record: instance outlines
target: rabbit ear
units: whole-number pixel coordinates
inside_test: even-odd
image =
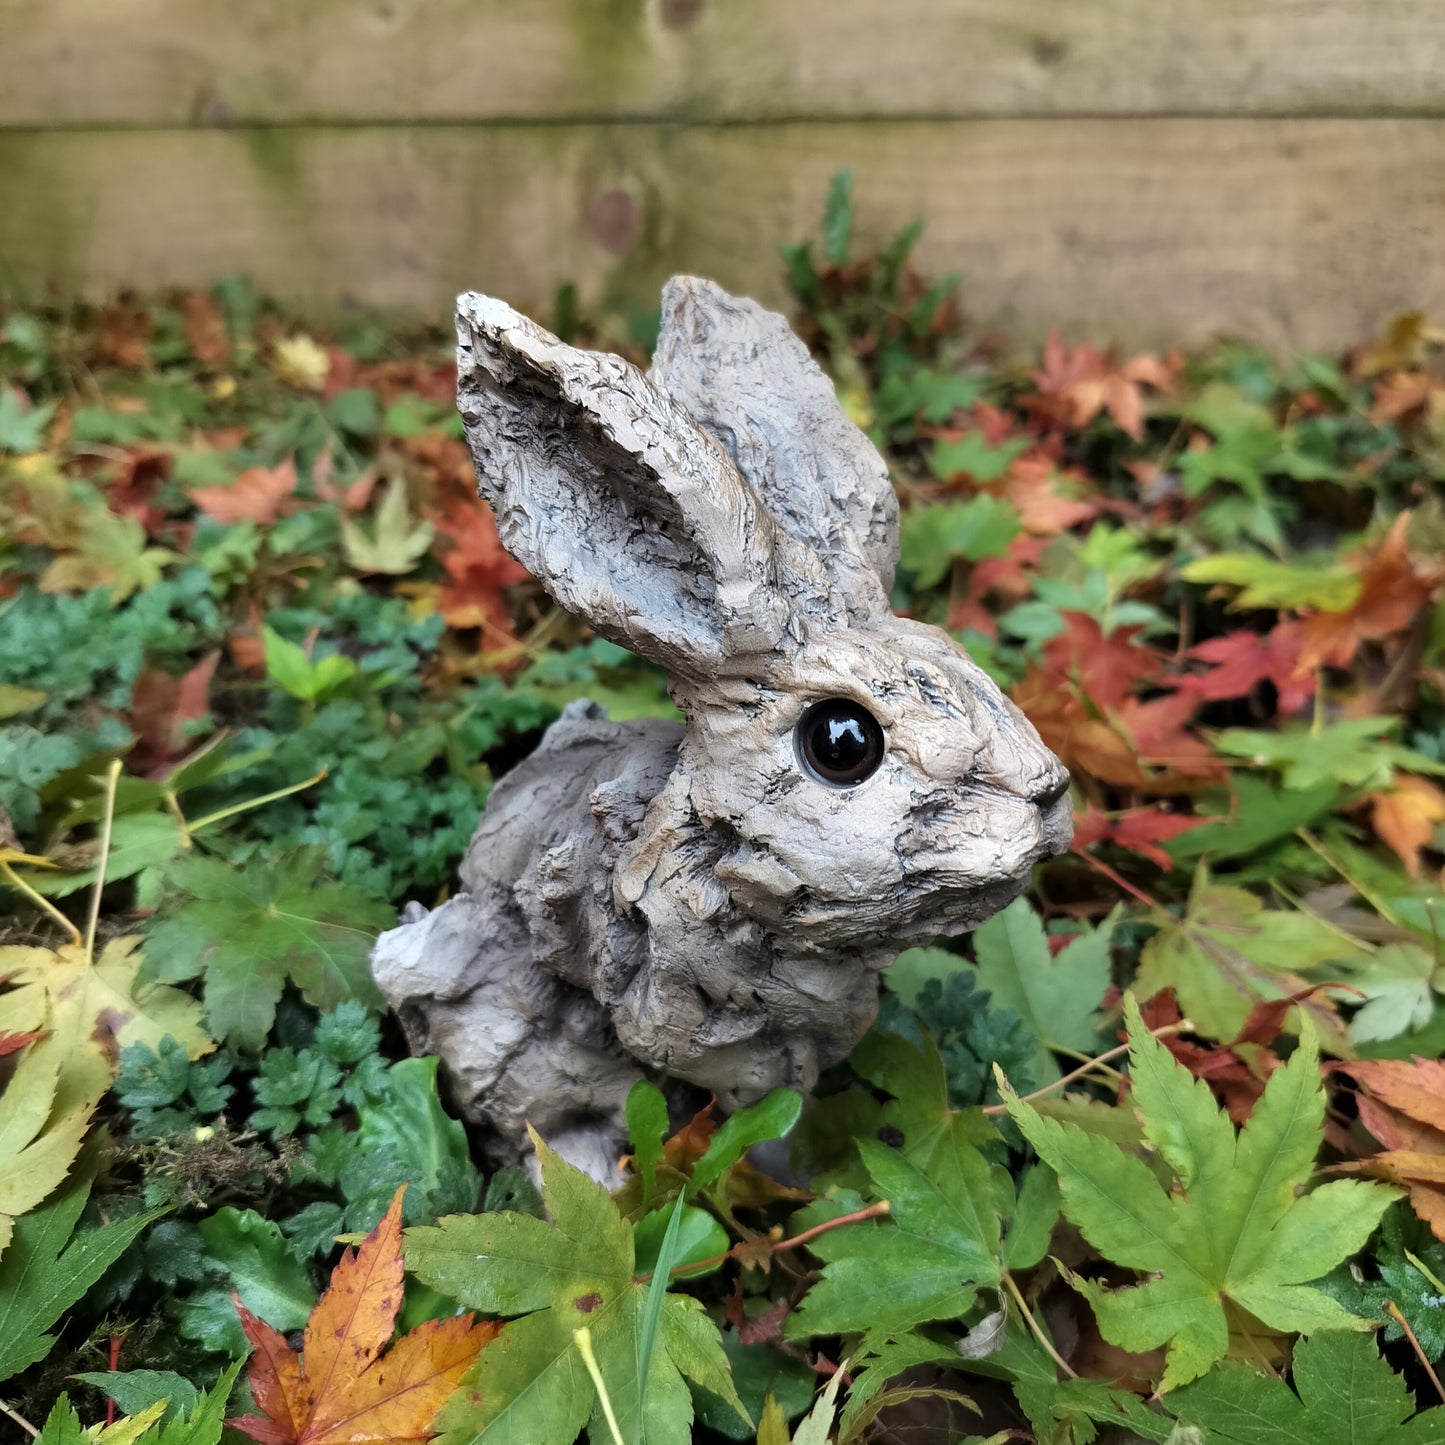
[[[793,606],[772,581],[779,562],[774,545],[782,542],[760,499],[719,445],[637,369],[616,356],[573,349],[496,299],[469,292],[458,299],[458,402],[483,494],[492,505],[503,544],[565,607],[581,616],[602,634],[685,676],[711,677],[727,655],[775,649],[789,624]]]
[[[682,404],[723,446],[760,495],[779,526],[816,553],[855,618],[886,613],[898,549],[898,504],[885,462],[860,429],[843,413],[833,386],[783,317],[702,279],[679,276],[669,281],[663,291],[661,328],[650,379]]]

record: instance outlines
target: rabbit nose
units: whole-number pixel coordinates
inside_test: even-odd
[[[1056,803],[1067,794],[1072,779],[1067,771],[1062,771],[1053,782],[1048,783],[1032,795],[1031,800],[1042,809],[1046,809]]]

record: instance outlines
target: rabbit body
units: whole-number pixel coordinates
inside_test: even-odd
[[[617,358],[570,349],[501,303],[470,294],[458,302],[459,401],[481,482],[509,551],[600,632],[663,664],[685,722],[611,723],[591,704],[573,704],[535,752],[497,784],[460,871],[465,890],[429,914],[414,905],[376,945],[372,970],[418,1051],[439,1054],[462,1112],[490,1130],[498,1159],[523,1149],[526,1122],[599,1177],[611,1170],[625,1132],[625,1094],[640,1075],[698,1085],[734,1109],[783,1084],[804,1090],[854,1046],[877,1012],[877,974],[905,947],[977,926],[1023,890],[1034,861],[1068,847],[1067,774],[1012,703],[943,631],[892,616],[887,597],[896,555],[897,506],[884,462],[839,408],[831,385],[782,319],[707,283],[679,277],[663,293],[663,328],[648,376]]]

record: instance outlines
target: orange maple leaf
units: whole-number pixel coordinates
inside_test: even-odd
[[[254,467],[242,471],[231,484],[192,489],[190,496],[197,506],[217,522],[229,524],[251,521],[269,523],[276,521],[291,498],[298,482],[294,458],[288,457],[274,468]]]
[[[1172,390],[1174,367],[1149,354],[1140,354],[1121,366],[1085,341],[1070,351],[1055,331],[1045,341],[1042,369],[1032,373],[1039,395],[1023,399],[1030,411],[1068,429],[1081,429],[1102,411],[1107,412],[1124,432],[1137,441],[1143,437],[1143,398],[1141,388],[1144,384],[1165,392]]]
[[[1146,858],[1161,869],[1172,870],[1176,861],[1158,845],[1163,842],[1201,824],[1203,819],[1162,811],[1153,807],[1139,807],[1127,810],[1111,818],[1100,812],[1091,803],[1083,813],[1075,813],[1075,834],[1071,847],[1074,852],[1082,852],[1098,843],[1108,843]]]
[[[1179,690],[1209,701],[1227,700],[1249,697],[1261,682],[1269,681],[1276,690],[1278,714],[1285,718],[1296,713],[1313,697],[1316,678],[1312,670],[1300,674],[1298,662],[1304,626],[1296,620],[1283,619],[1265,637],[1245,629],[1208,639],[1190,649],[1190,657],[1213,665],[1209,672],[1184,676],[1178,683]]]
[[[1335,1166],[1338,1170],[1369,1174],[1407,1188],[1411,1207],[1439,1239],[1445,1240],[1445,1061],[1416,1056],[1411,1063],[1401,1060],[1350,1061],[1337,1066],[1366,1088],[1357,1098],[1360,1122],[1384,1147],[1384,1152],[1363,1160]]]
[[[129,721],[138,738],[137,752],[132,754],[132,767],[147,775],[179,758],[192,744],[184,732],[185,724],[200,720],[211,710],[209,688],[221,654],[214,650],[178,679],[158,668],[147,666],[138,675],[132,689]]]
[[[475,1322],[471,1314],[424,1322],[382,1353],[393,1332],[403,1293],[403,1267],[400,1248],[402,1185],[381,1221],[355,1251],[347,1250],[333,1272],[330,1285],[309,1317],[299,1357],[287,1344],[284,1337],[236,1302],[242,1326],[255,1351],[247,1377],[259,1414],[226,1421],[263,1445],[380,1445],[384,1442],[418,1442],[432,1438],[431,1421],[482,1349],[502,1327],[494,1322]]]
[[[1412,775],[1396,775],[1391,790],[1369,794],[1372,806],[1371,819],[1377,834],[1401,859],[1412,877],[1419,877],[1421,869],[1421,853],[1432,841],[1436,825],[1445,821],[1445,791],[1425,778]]]
[[[1429,604],[1441,580],[1440,567],[1428,564],[1416,566],[1409,553],[1405,537],[1412,514],[1404,511],[1395,520],[1380,545],[1363,563],[1360,592],[1351,606],[1343,610],[1317,613],[1306,619],[1297,670],[1310,670],[1322,665],[1348,669],[1362,641],[1382,639],[1407,628]]]
[[[511,616],[502,589],[526,579],[529,573],[503,549],[491,511],[479,501],[461,502],[452,500],[443,510],[430,514],[440,537],[451,544],[440,560],[450,580],[441,592],[438,609],[448,625],[455,628],[490,627],[509,638],[512,630]]]

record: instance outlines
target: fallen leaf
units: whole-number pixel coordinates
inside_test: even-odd
[[[402,1301],[401,1206],[405,1185],[398,1189],[383,1219],[355,1251],[348,1249],[332,1273],[330,1285],[309,1317],[299,1357],[280,1334],[236,1301],[243,1328],[254,1350],[247,1378],[259,1413],[226,1421],[263,1445],[341,1445],[345,1442],[419,1442],[432,1438],[431,1421],[481,1351],[501,1330],[499,1323],[475,1321],[471,1313],[425,1322],[395,1342],[385,1354]]]
[[[276,342],[272,354],[272,368],[279,377],[291,385],[304,390],[320,391],[324,389],[330,368],[330,358],[327,351],[305,333]]]
[[[183,297],[182,306],[187,343],[196,360],[206,366],[217,367],[224,365],[230,358],[230,345],[224,318],[214,298],[204,292],[189,292]]]
[[[186,735],[185,724],[203,719],[210,711],[209,687],[221,654],[214,650],[178,679],[155,667],[147,667],[138,675],[132,689],[129,720],[139,742],[131,760],[133,770],[149,773],[172,762],[195,744],[195,737]]]
[[[1268,682],[1276,689],[1278,714],[1292,716],[1311,700],[1315,690],[1315,673],[1299,669],[1304,630],[1302,622],[1285,618],[1265,635],[1243,629],[1206,640],[1190,649],[1189,657],[1212,665],[1207,673],[1189,675],[1180,680],[1179,688],[1203,700],[1214,701],[1249,697],[1260,683]]]
[[[1370,794],[1371,820],[1377,834],[1401,859],[1412,877],[1419,877],[1421,872],[1421,852],[1432,843],[1436,825],[1445,822],[1445,790],[1424,778],[1410,774],[1397,774],[1391,789]]]
[[[1111,817],[1101,814],[1091,803],[1083,814],[1075,814],[1075,832],[1071,850],[1081,853],[1100,843],[1108,843],[1146,858],[1162,869],[1171,870],[1177,863],[1158,844],[1200,825],[1205,820],[1181,814],[1165,812],[1155,807],[1144,806],[1130,809]]]
[[[438,540],[450,544],[440,559],[449,579],[439,598],[439,611],[449,626],[457,628],[486,627],[510,636],[513,622],[502,589],[525,580],[530,574],[503,549],[491,510],[476,499],[465,503],[451,503],[445,510],[434,515]]]
[[[1382,639],[1408,628],[1428,606],[1439,586],[1442,573],[1437,563],[1415,565],[1405,539],[1412,513],[1405,512],[1397,516],[1380,545],[1362,561],[1359,592],[1347,608],[1317,613],[1306,619],[1298,667],[1307,670],[1323,665],[1347,669],[1362,642]]]
[[[242,471],[231,484],[192,489],[190,496],[197,506],[215,521],[229,525],[250,521],[269,524],[277,520],[287,509],[298,482],[294,458],[289,456],[274,468],[254,467]]]
[[[406,574],[428,549],[435,534],[434,524],[424,519],[413,521],[408,506],[405,483],[399,475],[391,479],[375,515],[374,530],[369,534],[357,523],[345,516],[341,520],[343,551],[348,563],[360,573]]]
[[[1023,407],[1058,425],[1074,431],[1085,426],[1101,412],[1106,412],[1128,436],[1137,441],[1143,437],[1143,386],[1167,392],[1172,390],[1174,368],[1150,354],[1140,354],[1121,366],[1085,341],[1070,351],[1055,331],[1045,341],[1042,368],[1032,374],[1039,394],[1021,399]]]

